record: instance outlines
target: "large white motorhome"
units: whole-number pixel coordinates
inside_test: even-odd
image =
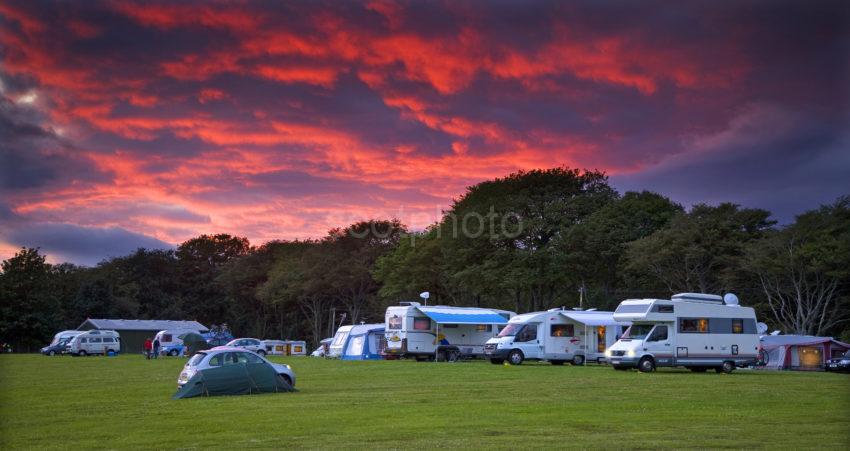
[[[525,360],[546,360],[556,366],[568,362],[581,366],[586,361],[604,362],[606,349],[615,343],[624,330],[631,323],[614,321],[612,312],[553,309],[547,311],[535,312],[514,316],[498,336],[487,341],[484,347],[484,354],[493,364],[500,364],[506,361],[514,365],[519,365]]]
[[[463,357],[483,356],[484,342],[497,335],[515,313],[509,311],[484,308],[442,306],[423,306],[417,302],[403,302],[398,306],[388,307],[385,317],[385,332],[387,343],[384,353],[389,356],[412,357],[421,360],[453,361]]]
[[[609,359],[615,369],[637,368],[643,372],[651,372],[657,367],[683,366],[697,373],[712,368],[719,372],[731,372],[738,366],[744,366],[754,363],[757,357],[759,342],[755,314],[752,308],[740,306],[737,297],[731,293],[723,297],[715,295],[692,293],[681,293],[673,296],[671,300],[653,299],[625,300],[619,305],[614,314],[615,321],[629,321],[633,324],[608,351]]]
[[[105,354],[112,352],[120,352],[121,347],[119,334],[115,331],[111,330],[89,330],[72,338],[68,344],[67,352],[73,355],[79,356]]]

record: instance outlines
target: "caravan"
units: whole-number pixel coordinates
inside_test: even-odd
[[[738,366],[745,366],[756,362],[759,344],[755,314],[753,308],[741,307],[736,296],[730,293],[723,297],[715,295],[692,293],[675,294],[670,300],[650,299],[624,300],[613,313],[616,321],[631,321],[632,325],[608,351],[609,358],[615,369],[637,368],[643,372],[650,372],[660,366],[682,366],[696,372],[703,372],[710,368],[727,373],[731,372]]]
[[[483,308],[477,308],[442,306],[422,306],[417,302],[404,302],[399,306],[391,306],[386,310],[385,323],[387,345],[385,352],[388,356],[411,357],[421,360],[442,360],[453,361],[462,357],[483,356],[484,342],[497,335],[515,313],[508,311]]]
[[[338,358],[342,360],[383,360],[382,352],[384,348],[384,324],[362,324],[358,325],[341,326],[335,335],[329,347],[328,357]]]
[[[120,352],[120,336],[116,331],[110,330],[89,330],[73,337],[69,342],[67,348],[67,352],[73,355],[79,356],[83,356],[95,354],[106,354],[110,352]]]
[[[183,342],[183,337],[190,333],[201,334],[197,329],[169,329],[159,331],[155,336],[155,340],[158,340],[160,344],[160,349],[159,351],[161,355],[176,356],[183,354],[185,350],[185,346]]]
[[[484,354],[493,364],[500,364],[506,360],[513,365],[519,365],[525,360],[546,360],[555,365],[561,365],[567,361],[580,366],[586,361],[595,361],[600,363],[605,360],[605,350],[615,343],[629,323],[614,321],[612,312],[552,309],[547,311],[522,314],[512,318],[498,336],[488,340],[484,347]]]

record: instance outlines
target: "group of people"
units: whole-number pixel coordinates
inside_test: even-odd
[[[153,339],[149,338],[145,339],[144,347],[146,359],[150,360],[152,358],[157,359],[160,351],[160,343],[158,339],[154,337]]]

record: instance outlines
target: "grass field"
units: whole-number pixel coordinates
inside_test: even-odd
[[[700,374],[671,370],[648,374],[615,371],[608,367],[556,367],[544,364],[526,364],[516,367],[492,365],[484,362],[422,363],[407,361],[345,362],[306,358],[273,359],[291,364],[298,375],[298,393],[170,400],[183,359],[169,357],[150,362],[139,356],[73,358],[32,355],[0,355],[0,448],[236,448],[259,447],[345,448],[624,447],[730,447],[847,449],[850,444],[850,376],[824,373],[735,371],[732,375]]]

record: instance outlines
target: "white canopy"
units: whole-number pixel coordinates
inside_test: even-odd
[[[614,326],[618,325],[623,326],[627,326],[631,324],[627,322],[618,322],[613,319],[613,312],[593,311],[572,311],[566,310],[558,312],[569,319],[570,319],[588,326]]]

